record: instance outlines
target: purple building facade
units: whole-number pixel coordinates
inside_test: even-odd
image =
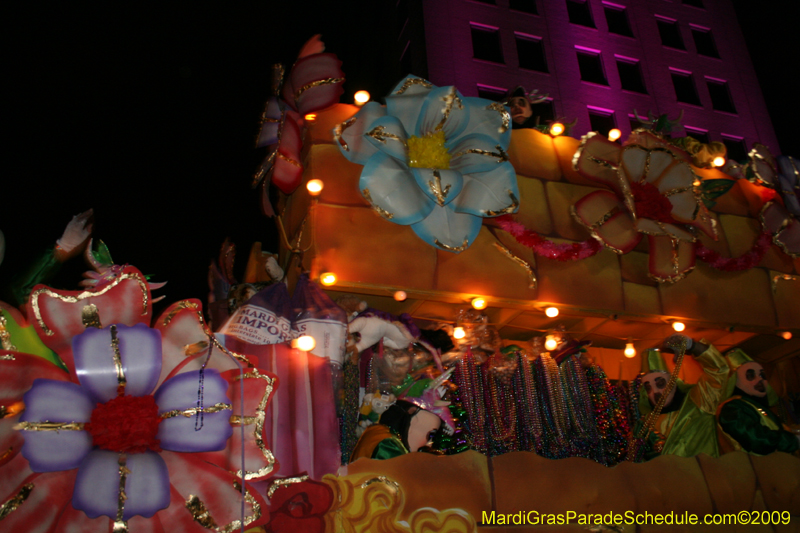
[[[421,75],[438,85],[456,85],[464,95],[499,99],[507,89],[520,85],[549,95],[549,101],[534,109],[544,119],[578,120],[571,134],[578,137],[587,132],[620,128],[624,138],[638,124],[633,117],[634,109],[644,118],[648,111],[675,119],[682,111],[684,132],[701,140],[726,142],[730,159],[743,160],[755,141],[767,145],[773,153],[780,153],[777,139],[733,8],[730,0],[400,0],[397,4],[399,58],[406,71]]]

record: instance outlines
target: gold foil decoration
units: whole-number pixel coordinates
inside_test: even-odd
[[[110,325],[111,341],[111,345],[113,356],[113,360],[117,376],[118,388],[117,392],[119,396],[123,395],[127,381],[124,372],[121,360],[121,354],[119,346],[119,340],[117,336],[117,325]]]
[[[449,184],[442,188],[441,180],[441,176],[438,170],[434,169],[433,171],[434,181],[429,181],[428,184],[432,193],[436,198],[437,202],[440,207],[444,206],[447,195],[451,189],[451,185]]]
[[[316,80],[301,87],[296,91],[294,97],[295,101],[299,101],[300,98],[304,92],[312,88],[321,86],[345,82],[345,78],[326,78],[324,79]]]
[[[494,246],[510,259],[520,265],[528,273],[529,279],[529,283],[528,288],[535,289],[537,286],[538,281],[532,268],[526,261],[515,255],[507,248],[499,242],[495,242]]]
[[[414,85],[420,85],[425,88],[430,89],[434,86],[429,82],[423,79],[419,78],[408,78],[400,88],[393,94],[398,95],[403,94],[408,88]]]
[[[498,159],[497,163],[499,164],[505,162],[509,160],[509,156],[503,149],[499,144],[496,147],[497,152],[490,151],[476,148],[466,150],[462,152],[457,153],[452,156],[453,158],[468,154],[474,154],[483,155],[489,157],[493,157]]]
[[[380,207],[373,202],[369,189],[367,188],[362,190],[362,194],[366,200],[370,203],[371,207],[381,216],[389,220],[394,218],[393,214]]]
[[[83,307],[82,312],[82,321],[85,328],[94,327],[92,328],[102,329],[102,327],[97,307],[93,304],[88,304]]]
[[[401,490],[399,483],[384,476],[378,476],[367,480],[360,484],[360,488],[366,488],[374,483],[380,483],[385,484],[397,491]]]
[[[594,239],[595,239],[608,249],[619,255],[623,254],[624,251],[609,244],[596,233],[595,229],[592,225],[586,224],[578,214],[574,205],[570,205],[570,212],[575,221],[588,230]],[[601,221],[605,216],[600,219]],[[606,219],[603,223],[607,222]],[[607,213],[606,215],[611,216]]]
[[[195,343],[188,344],[183,347],[183,351],[186,356],[193,356],[199,354],[203,352],[208,348],[209,344],[207,341],[199,341]]]
[[[199,341],[195,343],[184,346],[184,353],[188,356],[199,353],[211,344],[235,359],[243,363],[248,367],[253,366],[248,359],[242,355],[228,350],[217,341],[213,334],[208,328],[204,320],[201,307],[197,304],[188,300],[184,300],[177,303],[175,307],[162,321],[162,325],[166,326],[182,311],[186,309],[194,310],[197,320],[207,337],[208,341]],[[200,351],[192,353],[195,349]]]
[[[298,168],[302,168],[302,164],[299,162],[291,158],[287,157],[280,152],[276,152],[278,158],[279,158],[285,161]]]
[[[784,280],[787,281],[796,281],[800,279],[800,277],[786,274],[781,274],[773,276],[771,285],[773,293],[776,293],[777,289],[778,281]]]
[[[140,277],[137,273],[128,272],[121,275],[104,288],[95,292],[89,291],[85,291],[75,296],[66,296],[56,293],[47,287],[43,287],[34,291],[30,297],[30,303],[34,313],[35,318],[43,331],[47,336],[51,336],[55,333],[48,328],[43,319],[39,305],[39,297],[43,294],[50,297],[58,299],[66,303],[76,303],[91,298],[103,295],[124,281],[131,279],[137,282],[142,292],[142,316],[147,315],[148,299],[148,289],[146,281]]]
[[[17,424],[13,427],[14,430],[21,431],[79,431],[84,430],[84,423],[80,422],[51,422],[47,421],[37,422],[24,421]]]
[[[247,425],[254,424],[253,437],[256,445],[261,452],[267,463],[267,465],[256,471],[245,471],[239,470],[234,474],[239,478],[243,477],[247,480],[258,478],[270,473],[274,468],[275,459],[273,453],[267,447],[263,439],[263,433],[265,424],[267,404],[274,387],[274,379],[267,375],[261,374],[255,367],[243,375],[236,375],[234,380],[247,379],[260,379],[266,382],[264,393],[256,409],[255,415],[251,417],[247,417],[243,420],[238,416],[236,422]]]
[[[505,208],[496,211],[490,210],[483,211],[487,215],[485,216],[492,217],[500,215],[515,213],[519,206],[519,201],[515,196],[512,191],[507,189],[506,191],[511,199],[511,204]]]
[[[11,342],[11,335],[7,328],[7,320],[3,312],[0,310],[0,345],[3,350],[13,351],[17,350],[16,346]],[[10,360],[14,360],[13,358]]]
[[[14,511],[18,509],[27,499],[32,491],[36,486],[32,483],[28,483],[21,488],[15,495],[0,506],[0,521],[1,521]]]
[[[459,253],[467,249],[469,245],[468,238],[465,238],[462,245],[458,247],[449,246],[441,242],[437,239],[434,239],[434,244],[439,247],[445,250],[457,253]]]
[[[267,491],[267,497],[272,499],[273,493],[280,488],[285,487],[289,485],[303,482],[309,479],[309,475],[301,475],[301,476],[279,479],[272,482]]]
[[[118,460],[120,479],[119,483],[118,506],[116,515],[116,519],[113,525],[113,533],[128,533],[128,528],[127,521],[124,520],[124,505],[127,498],[125,487],[127,476],[132,472],[126,467],[127,459],[126,454],[121,453]]]
[[[444,109],[442,111],[443,116],[441,120],[434,129],[434,131],[439,131],[443,129],[444,125],[448,119],[454,105],[458,107],[458,109],[463,109],[463,104],[461,100],[458,96],[455,87],[451,87],[447,95],[441,98],[445,105]]]
[[[14,361],[16,360],[13,354],[3,354],[5,355],[0,355],[0,361]]]
[[[220,403],[222,402],[207,407],[199,408],[195,407],[182,410],[172,410],[159,414],[160,418],[165,419],[181,416],[189,418],[199,413],[210,414],[219,412],[225,410],[232,410],[232,405],[227,403]]]
[[[502,122],[502,126],[498,129],[498,133],[502,134],[506,132],[509,128],[510,122],[510,114],[506,109],[504,105],[498,102],[494,102],[486,107],[487,110],[495,111],[501,114]]]
[[[591,225],[591,229],[596,229],[602,226],[610,220],[614,215],[620,212],[619,206],[614,206],[606,213],[599,219]]]
[[[349,147],[346,142],[342,139],[342,135],[344,131],[355,123],[358,117],[351,117],[351,118],[341,123],[336,125],[333,130],[333,135],[335,142],[341,146],[344,151],[349,151]]]
[[[261,510],[260,505],[250,492],[246,491],[245,490],[244,495],[245,502],[249,504],[252,508],[252,515],[244,518],[244,523],[243,525],[240,520],[236,520],[218,530],[222,533],[231,533],[242,528],[244,524],[244,527],[259,519],[261,515]],[[234,482],[233,486],[241,495],[242,491],[242,487],[238,482]]]
[[[401,143],[405,146],[406,145],[401,138],[394,134],[386,132],[385,126],[378,126],[367,132],[367,135],[371,137],[382,144],[386,144],[386,139],[397,141]]]
[[[14,449],[13,447],[9,447],[1,456],[0,454],[0,463],[4,462],[13,453]]]
[[[185,503],[185,506],[192,516],[194,520],[207,529],[212,530],[217,530],[217,525],[213,518],[210,516],[209,512],[204,503],[200,500],[198,496],[190,494]]]
[[[693,185],[691,186],[683,187],[679,187],[668,190],[662,193],[661,194],[666,197],[670,197],[670,196],[688,191],[690,191],[694,190],[694,186]]]
[[[25,410],[25,405],[23,401],[18,401],[12,403],[8,405],[0,405],[0,420],[4,418],[10,418],[20,413]]]

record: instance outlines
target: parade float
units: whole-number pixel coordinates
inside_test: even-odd
[[[635,520],[646,513],[673,516],[670,531],[701,531],[715,526],[687,525],[683,515],[777,512],[776,525],[760,525],[764,531],[788,531],[800,517],[800,460],[786,453],[683,457],[667,454],[645,462],[635,453],[643,354],[684,323],[686,336],[714,343],[720,350],[745,346],[768,371],[785,420],[796,422],[789,403],[800,391],[797,338],[800,334],[800,234],[797,167],[758,146],[743,164],[708,165],[716,147],[671,141],[655,122],[619,144],[592,133],[580,139],[533,129],[512,131],[505,107],[409,75],[380,103],[355,106],[337,103],[343,78],[337,59],[312,42],[283,81],[279,69],[257,143],[271,149],[256,176],[265,213],[277,219],[282,245],[276,260],[254,246],[244,290],[236,289],[225,253],[215,268],[220,302],[180,301],[153,317],[152,286],[136,268],[99,261],[90,243],[87,250],[95,271],[85,290],[64,291],[37,284],[23,309],[2,306],[0,365],[3,387],[0,427],[0,526],[11,531],[661,531],[665,527]],[[433,453],[406,453],[390,459],[350,459],[359,433],[400,396],[441,416],[450,430],[438,433]],[[392,353],[389,342],[362,348],[347,341],[348,322],[371,317],[397,322],[425,348],[426,356]],[[697,381],[703,370],[683,352],[668,368],[688,384]],[[447,349],[430,340],[430,331],[446,332]],[[615,515],[635,521],[621,529]],[[270,187],[280,190],[277,203],[270,201]]]

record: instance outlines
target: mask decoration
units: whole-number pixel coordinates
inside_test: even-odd
[[[752,396],[761,398],[767,396],[767,387],[766,376],[763,368],[759,363],[751,361],[740,366],[736,371],[736,387],[748,394]]]
[[[663,371],[654,371],[644,375],[642,379],[642,384],[652,406],[656,405],[663,395],[670,378],[670,374]],[[674,397],[677,388],[673,387],[668,396],[664,404],[665,409],[670,405]]]
[[[510,108],[510,113],[513,121],[518,124],[524,123],[532,114],[532,110],[529,102],[526,96],[521,96],[519,97],[513,97],[508,100],[508,104]]]
[[[433,439],[436,433],[442,427],[443,422],[438,416],[431,412],[419,408],[416,413],[411,419],[407,439],[410,452],[418,451],[421,448],[432,445]]]

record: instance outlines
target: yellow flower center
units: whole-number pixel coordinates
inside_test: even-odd
[[[445,136],[444,132],[440,130],[426,135],[422,137],[412,136],[407,139],[408,149],[409,166],[417,168],[449,169],[449,165],[451,156],[445,147]]]

